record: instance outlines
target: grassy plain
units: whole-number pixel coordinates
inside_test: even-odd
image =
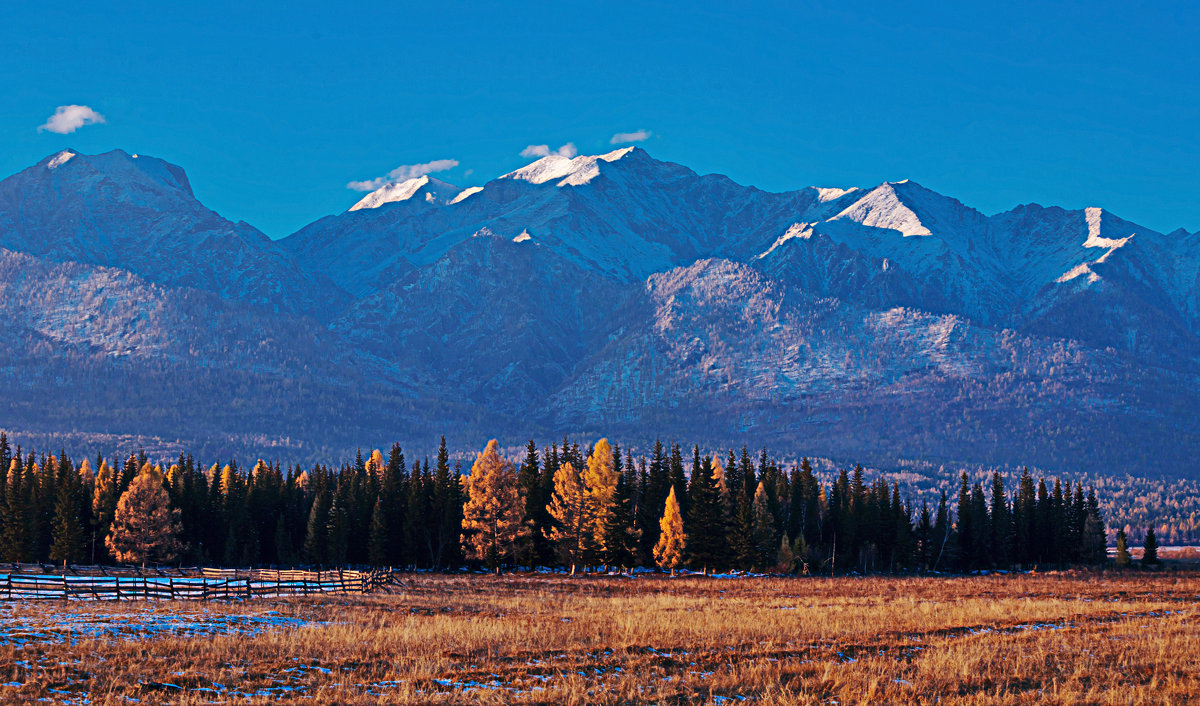
[[[913,703],[1182,703],[1200,699],[1200,574],[1050,574],[951,578],[750,578],[561,576],[405,575],[391,595],[316,597],[236,602],[76,602],[0,603],[0,701],[25,703],[40,698],[69,703],[205,703],[220,702],[621,704],[626,703]]]

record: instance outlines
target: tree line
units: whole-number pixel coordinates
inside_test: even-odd
[[[229,565],[366,565],[447,570],[474,561],[496,570],[503,566],[560,566],[572,571],[643,566],[716,572],[734,570],[816,573],[974,570],[1101,564],[1106,560],[1105,527],[1094,490],[1024,474],[1011,490],[997,471],[988,488],[962,474],[955,500],[943,492],[935,507],[902,499],[898,485],[876,479],[867,484],[862,466],[841,470],[829,483],[821,483],[807,457],[787,469],[767,453],[729,450],[725,459],[657,441],[649,454],[638,457],[603,438],[587,449],[567,440],[539,449],[531,439],[519,463],[503,457],[493,439],[466,472],[451,460],[443,439],[436,457],[409,461],[399,443],[333,467],[317,464],[309,468],[260,461],[246,470],[233,461],[204,467],[184,452],[170,465],[152,463],[142,451],[120,459],[71,460],[68,456],[16,451],[0,433],[0,468],[8,468],[0,487],[0,560],[71,562],[179,562]]]

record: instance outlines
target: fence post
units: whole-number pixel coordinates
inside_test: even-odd
[[[119,601],[121,597],[120,592],[120,576],[114,576],[115,586],[115,592],[116,600]]]

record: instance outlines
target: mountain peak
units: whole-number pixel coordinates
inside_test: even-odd
[[[422,175],[404,181],[390,183],[370,193],[351,207],[349,211],[378,208],[384,204],[412,200],[418,193],[423,193],[423,198],[426,202],[440,205],[452,202],[464,190],[456,186],[426,175]]]
[[[582,155],[571,157],[555,154],[547,155],[524,167],[504,175],[499,178],[526,181],[536,185],[557,180],[557,186],[576,185],[584,185],[600,173],[600,162],[615,162],[637,151],[644,154],[644,150],[632,146],[619,149],[600,155]]]
[[[867,226],[898,231],[906,237],[917,236],[928,236],[932,234],[915,211],[907,204],[896,188],[909,186],[909,181],[885,182],[871,190],[840,213],[830,220],[848,220]]]
[[[74,150],[66,149],[44,160],[45,167],[49,170],[54,170],[66,163],[77,154]]]

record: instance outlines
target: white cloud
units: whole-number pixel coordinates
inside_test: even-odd
[[[59,134],[69,134],[81,127],[86,125],[106,122],[105,117],[86,105],[65,105],[57,107],[54,115],[50,116],[45,124],[38,127],[38,132],[48,131]]]
[[[545,157],[553,154],[569,158],[572,158],[578,154],[575,144],[569,142],[555,150],[551,150],[548,145],[529,145],[520,153],[522,157],[530,158],[535,157]]]
[[[651,131],[640,129],[633,132],[621,133],[614,134],[610,141],[610,144],[618,144],[643,141],[647,139],[652,135]]]
[[[458,166],[460,161],[449,159],[439,159],[424,164],[402,165],[389,172],[386,176],[364,181],[352,181],[347,184],[347,188],[358,191],[374,191],[388,184],[399,182],[437,172],[445,171]]]

